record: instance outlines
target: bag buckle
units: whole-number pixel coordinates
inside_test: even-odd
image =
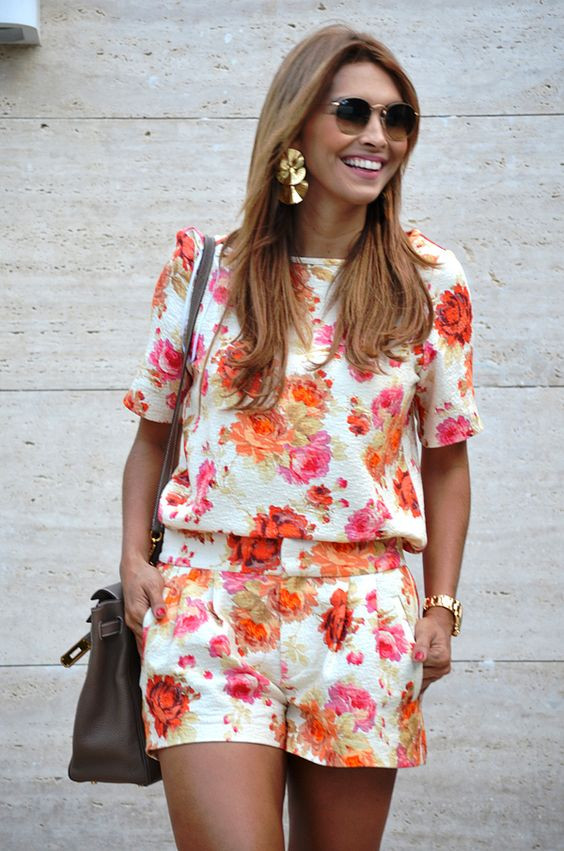
[[[122,618],[119,616],[111,620],[98,622],[98,634],[100,639],[102,639],[120,634],[123,628],[124,623]]]
[[[71,667],[91,649],[91,638],[90,633],[86,633],[83,637],[61,656],[60,661],[63,666],[67,668]]]
[[[149,555],[149,561],[151,560],[155,553],[159,544],[160,544],[163,539],[163,532],[161,531],[156,533],[151,530],[150,537],[151,545]]]

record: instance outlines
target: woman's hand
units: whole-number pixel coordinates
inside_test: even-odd
[[[133,562],[121,565],[120,572],[123,588],[126,625],[134,632],[138,650],[141,656],[143,643],[143,630],[142,623],[147,610],[151,608],[156,619],[162,619],[166,614],[166,608],[163,598],[164,579],[158,569],[140,558]]]
[[[412,653],[414,661],[423,661],[423,680],[420,694],[422,694],[431,683],[449,673],[451,669],[451,634],[453,623],[453,615],[449,610],[441,607],[434,607],[415,623],[415,642]]]

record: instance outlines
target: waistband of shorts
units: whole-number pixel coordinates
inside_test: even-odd
[[[402,539],[397,537],[355,542],[341,542],[287,538],[250,537],[218,532],[199,532],[166,528],[160,559],[161,567],[169,566],[206,569],[221,571],[293,576],[318,576],[327,577],[377,573],[400,567],[405,564],[403,552]]]

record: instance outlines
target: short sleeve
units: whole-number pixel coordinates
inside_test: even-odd
[[[422,446],[431,448],[453,444],[462,441],[482,431],[483,427],[477,408],[473,383],[472,306],[468,284],[461,265],[451,251],[445,251],[440,265],[431,274],[432,281],[431,292],[434,304],[434,321],[432,331],[424,344],[416,347],[418,379],[414,401],[418,434]]]
[[[195,262],[203,245],[203,235],[193,227],[176,233],[176,244],[172,257],[164,266],[156,283],[152,299],[150,335],[144,357],[140,363],[132,383],[123,400],[126,407],[138,415],[155,422],[171,422],[178,389],[183,360],[183,329],[186,305],[190,290],[190,283]]]

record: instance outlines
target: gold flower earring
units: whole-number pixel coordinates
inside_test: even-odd
[[[306,175],[305,161],[302,153],[298,150],[294,148],[289,148],[281,158],[276,176],[277,181],[281,184],[279,195],[279,199],[283,204],[292,205],[300,203],[303,199],[308,189],[308,184],[305,179]]]

